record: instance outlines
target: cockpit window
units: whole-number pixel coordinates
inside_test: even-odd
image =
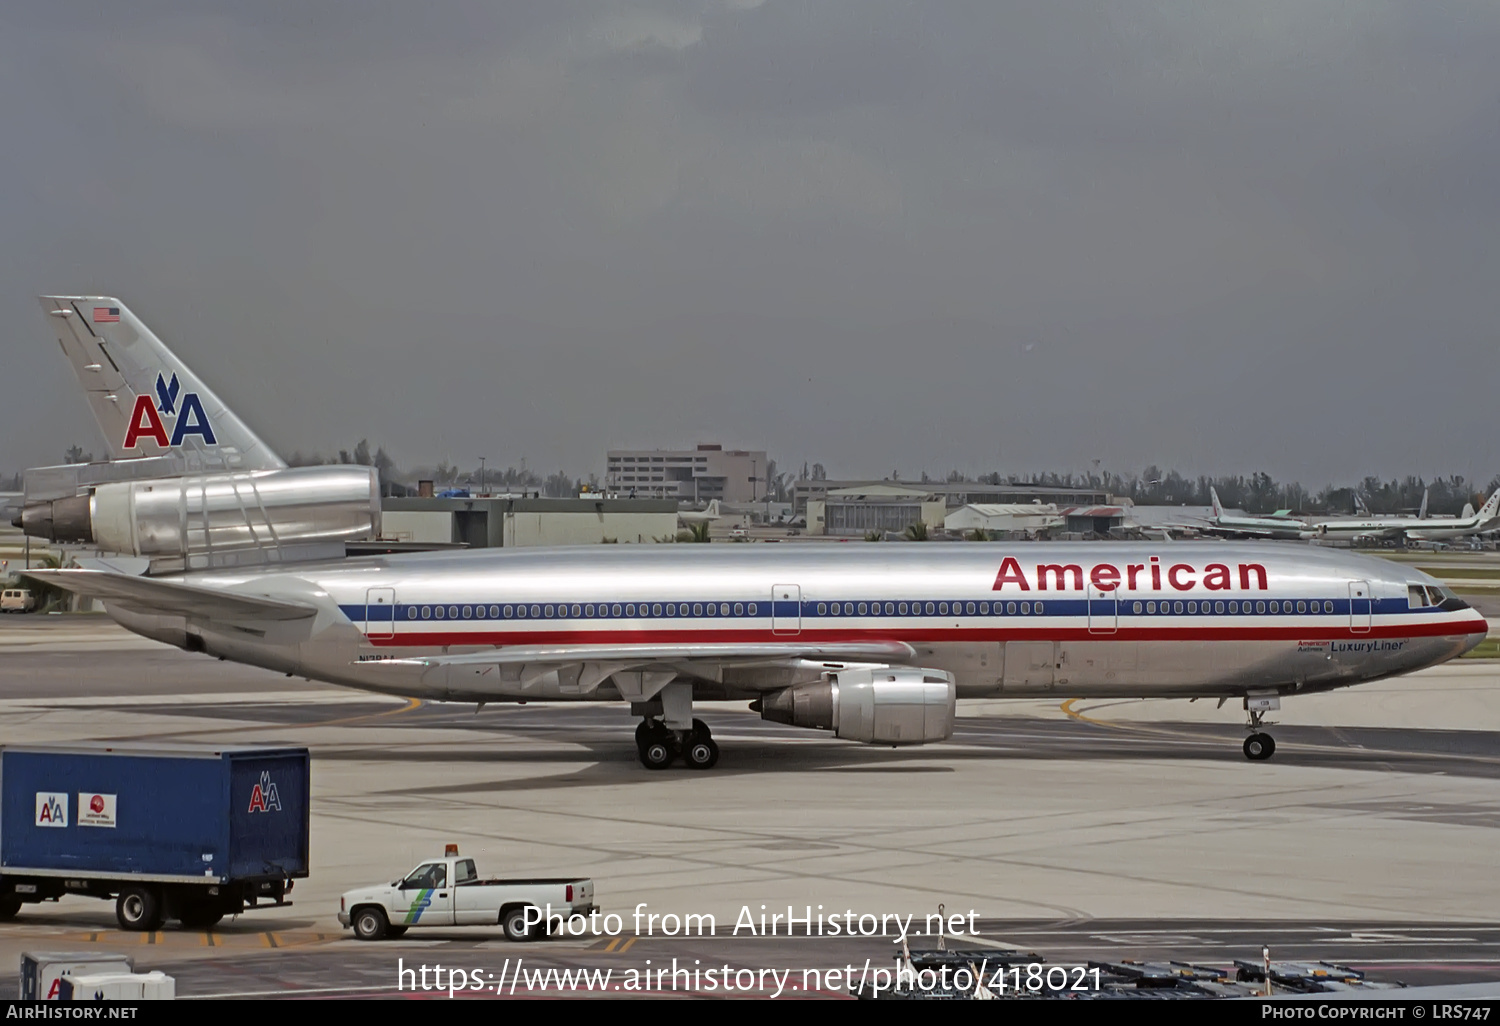
[[[1445,599],[1450,595],[1445,595],[1440,588],[1433,586],[1428,586],[1428,591],[1433,605],[1441,605]]]
[[[1423,586],[1417,585],[1409,585],[1408,589],[1409,597],[1409,608],[1421,608],[1429,605],[1426,592]]]

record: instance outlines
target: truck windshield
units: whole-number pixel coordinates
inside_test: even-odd
[[[446,880],[446,867],[442,862],[423,865],[414,870],[403,883],[403,888],[418,888],[422,889],[437,888],[445,886]]]

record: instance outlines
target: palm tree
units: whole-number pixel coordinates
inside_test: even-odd
[[[914,541],[927,541],[929,538],[927,524],[921,520],[908,526],[904,533],[907,540]]]
[[[864,536],[864,540],[868,542],[879,542],[883,540],[883,533],[878,531],[867,531]]]
[[[708,543],[710,540],[710,524],[707,520],[689,524],[688,531],[690,536],[687,540],[697,543]]]
[[[983,542],[989,540],[988,533],[981,528],[976,528],[967,535],[967,540]]]

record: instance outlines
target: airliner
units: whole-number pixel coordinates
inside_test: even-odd
[[[1470,509],[1460,517],[1402,516],[1338,519],[1316,525],[1316,534],[1322,538],[1341,538],[1358,541],[1397,539],[1416,541],[1450,540],[1473,536],[1500,525],[1500,489],[1496,490],[1476,514]]]
[[[1279,514],[1267,517],[1232,516],[1226,513],[1215,489],[1211,487],[1210,492],[1213,514],[1211,518],[1202,518],[1199,524],[1175,524],[1170,526],[1191,528],[1197,532],[1242,539],[1273,539],[1284,540],[1313,538],[1316,533],[1310,525],[1304,521]]]
[[[649,769],[713,767],[720,755],[709,726],[694,716],[695,701],[743,700],[764,718],[874,745],[919,745],[951,738],[959,698],[1158,697],[1240,699],[1247,716],[1246,758],[1266,760],[1276,749],[1264,719],[1287,696],[1320,692],[1430,667],[1461,655],[1485,638],[1487,622],[1438,581],[1410,568],[1348,552],[1264,543],[1016,543],[760,546],[651,545],[346,555],[378,539],[378,504],[367,468],[286,468],[117,298],[52,296],[42,301],[62,348],[89,388],[116,462],[75,472],[70,495],[60,467],[28,472],[23,528],[53,539],[85,543],[119,555],[79,561],[80,569],[31,572],[75,593],[100,597],[116,622],[139,634],[194,652],[367,691],[444,702],[629,702],[640,762]],[[167,457],[188,468],[172,476],[151,476]]]

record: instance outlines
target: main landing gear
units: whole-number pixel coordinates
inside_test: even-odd
[[[1246,696],[1244,704],[1248,717],[1247,730],[1252,731],[1243,744],[1243,750],[1246,758],[1252,761],[1264,761],[1271,758],[1275,750],[1275,742],[1271,735],[1262,730],[1264,713],[1280,709],[1279,695],[1263,695],[1261,696]]]
[[[702,720],[694,719],[690,730],[671,730],[659,719],[647,718],[636,729],[636,742],[641,763],[648,769],[659,770],[668,768],[679,756],[687,768],[707,770],[713,767],[719,758],[719,749],[708,727]]]

